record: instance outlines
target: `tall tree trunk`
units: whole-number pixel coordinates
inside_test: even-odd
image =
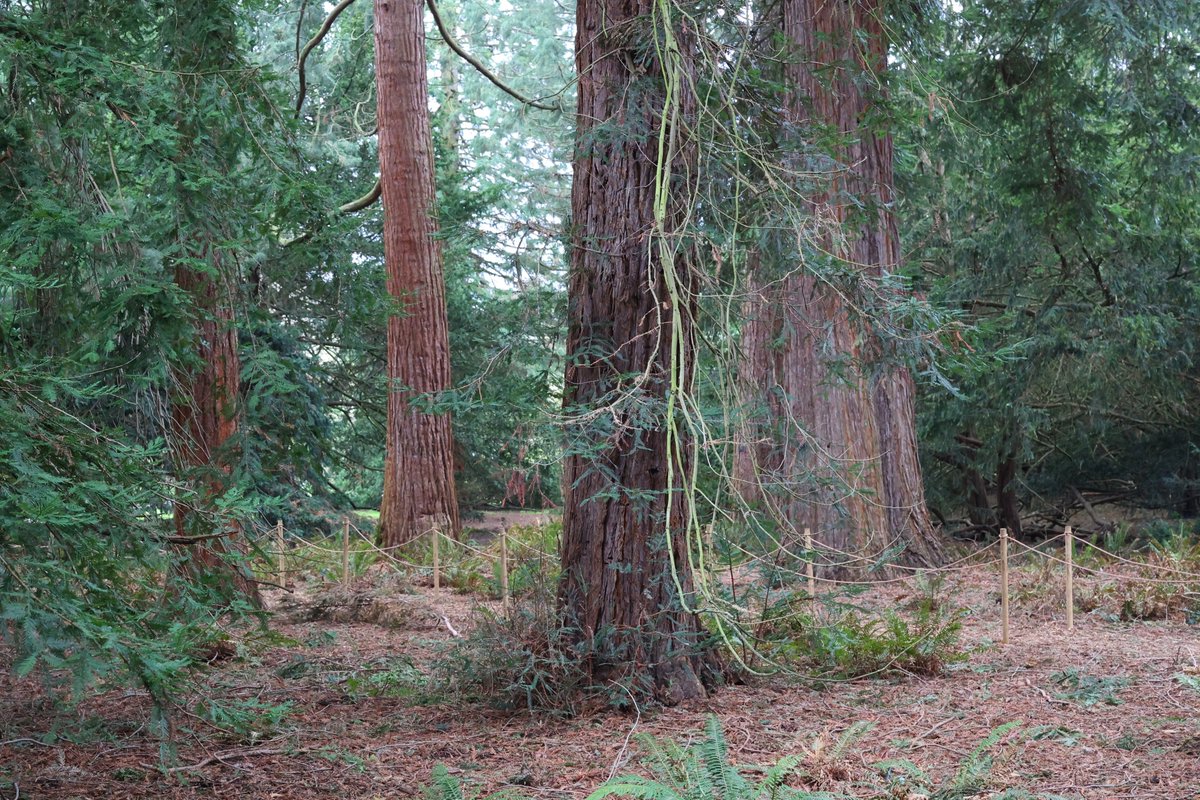
[[[791,527],[813,527],[817,542],[835,550],[824,572],[851,572],[857,555],[872,556],[898,544],[905,545],[904,561],[921,564],[935,563],[942,551],[926,507],[916,446],[913,378],[907,370],[888,361],[883,342],[862,321],[847,300],[847,289],[801,268],[784,277],[770,308],[749,321],[742,337],[762,338],[757,328],[766,324],[785,333],[781,356],[760,382],[775,420],[794,419],[804,431],[797,442],[784,438],[764,469],[779,474],[777,490],[789,499],[784,515]],[[838,165],[824,189],[808,198],[812,218],[835,233],[823,236],[820,246],[849,269],[860,288],[886,291],[880,281],[899,264],[899,236],[890,205],[893,199],[892,138],[872,131],[864,122],[871,114],[872,99],[862,89],[886,68],[886,45],[880,19],[881,0],[783,0],[783,27],[796,57],[785,66],[785,77],[792,90],[785,111],[793,128],[836,141],[834,156]]]
[[[219,575],[257,606],[262,604],[257,585],[241,566],[230,564],[225,557],[242,544],[235,536],[213,537],[213,520],[221,517],[213,502],[228,489],[229,477],[236,459],[233,445],[239,422],[240,365],[235,311],[238,286],[225,265],[217,242],[221,239],[220,223],[203,216],[212,203],[181,179],[189,170],[186,160],[205,158],[212,141],[220,139],[223,133],[209,129],[207,120],[195,101],[212,72],[228,68],[236,46],[236,21],[227,4],[210,0],[189,0],[168,5],[173,18],[165,23],[176,35],[171,65],[180,72],[179,148],[178,219],[187,226],[179,231],[179,245],[189,256],[175,264],[174,281],[190,297],[195,315],[196,358],[193,365],[176,367],[172,373],[175,385],[172,409],[172,449],[177,472],[192,485],[195,500],[177,499],[173,508],[176,535],[204,537],[187,548],[193,574]],[[223,168],[231,173],[236,167],[236,154],[225,154]],[[196,20],[208,20],[202,36],[196,34]]]
[[[389,316],[387,334],[388,401],[386,454],[379,537],[385,547],[405,544],[434,526],[456,535],[461,529],[454,478],[452,427],[450,415],[426,413],[414,399],[449,389],[451,382],[448,327],[440,244],[436,235],[433,145],[428,106],[424,16],[422,0],[375,0],[375,27],[380,167],[384,213],[384,238],[388,293],[403,307],[403,313]]]
[[[174,522],[177,536],[206,536],[212,533],[212,501],[225,492],[233,463],[230,440],[237,434],[239,413],[240,369],[236,324],[228,287],[221,285],[216,277],[222,274],[219,256],[211,245],[198,258],[212,265],[212,273],[178,265],[175,271],[175,283],[192,297],[198,316],[196,324],[197,366],[173,371],[179,394],[171,408],[175,459],[181,474],[189,477],[197,494],[197,504],[179,499],[174,506]],[[228,564],[224,557],[237,542],[218,537],[201,539],[187,549],[196,573],[228,573],[235,587],[255,605],[262,605],[257,586],[241,568]]]
[[[688,500],[680,485],[686,480],[689,461],[687,438],[672,439],[667,429],[669,386],[686,391],[693,377],[692,327],[694,274],[686,258],[670,249],[682,214],[680,196],[670,197],[665,218],[655,219],[658,134],[680,144],[687,135],[686,125],[663,122],[664,106],[670,101],[684,117],[693,101],[686,88],[667,99],[652,44],[653,0],[579,0],[577,7],[576,59],[579,78],[577,129],[572,196],[573,232],[569,286],[569,324],[564,406],[580,420],[572,438],[579,444],[566,458],[560,605],[565,624],[597,647],[587,666],[598,680],[633,678],[667,704],[703,695],[707,658],[699,649],[704,634],[697,616],[686,609],[693,590],[687,543]],[[685,143],[663,168],[679,171],[690,157]],[[690,69],[690,54],[684,42],[678,67]],[[676,293],[670,292],[668,271],[675,276]]]
[[[774,292],[763,288],[760,274],[762,267],[757,251],[752,251],[747,261],[747,281],[740,313],[741,327],[737,366],[738,407],[737,411],[738,427],[735,433],[735,449],[732,462],[733,489],[745,503],[770,507],[779,495],[773,489],[774,477],[769,470],[775,443],[779,440],[779,432],[773,422],[777,417],[768,407],[768,395],[764,390],[767,376],[773,376],[777,371],[775,363],[779,353],[774,343],[780,332],[776,327],[781,321],[773,306]]]

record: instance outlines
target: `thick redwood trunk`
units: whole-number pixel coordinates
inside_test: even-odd
[[[240,383],[240,363],[237,347],[237,334],[233,312],[211,275],[180,267],[174,273],[177,285],[192,296],[201,316],[196,325],[198,366],[191,370],[176,370],[175,378],[179,391],[172,410],[175,460],[180,474],[190,479],[200,507],[178,499],[173,508],[177,536],[212,534],[211,501],[224,492],[232,465],[229,440],[236,434],[238,422],[237,401]],[[204,539],[186,549],[196,569],[192,573],[208,572],[228,575],[240,592],[256,605],[261,604],[257,586],[241,568],[227,563],[222,557],[238,542],[228,537]]]
[[[794,46],[794,60],[786,65],[786,79],[793,88],[786,114],[793,126],[807,135],[836,137],[834,170],[825,188],[809,197],[811,216],[826,231],[818,245],[854,274],[851,281],[832,283],[805,269],[792,270],[742,334],[751,344],[763,336],[761,326],[784,332],[780,356],[762,377],[763,397],[783,434],[761,470],[776,477],[772,490],[787,500],[783,515],[790,527],[813,527],[816,542],[844,552],[827,557],[831,564],[853,565],[852,555],[872,556],[897,544],[904,544],[909,563],[932,563],[940,558],[940,545],[926,509],[915,437],[914,384],[908,370],[889,364],[881,342],[854,310],[854,303],[870,303],[870,296],[899,263],[899,236],[889,207],[894,196],[891,137],[874,133],[863,123],[871,114],[871,99],[862,89],[885,68],[886,48],[879,17],[881,0],[783,0],[784,33]],[[828,565],[827,571],[848,571]]]
[[[384,238],[388,293],[403,307],[403,313],[389,317],[387,333],[388,391],[386,455],[379,535],[385,547],[404,544],[433,527],[457,535],[460,524],[453,469],[453,445],[450,415],[425,413],[414,398],[447,390],[451,382],[448,329],[440,245],[436,235],[433,145],[428,106],[424,17],[422,0],[375,0],[375,27],[380,167],[384,213]]]
[[[668,386],[687,387],[692,379],[693,274],[684,256],[663,254],[659,244],[669,241],[681,215],[679,201],[673,198],[659,227],[654,212],[657,147],[665,98],[654,53],[649,52],[652,0],[579,0],[577,8],[578,127],[572,198],[574,228],[571,255],[565,406],[578,420],[564,470],[565,501],[560,602],[565,623],[597,647],[587,666],[598,680],[633,679],[667,704],[704,694],[705,659],[699,647],[704,632],[696,615],[685,610],[693,589],[687,549],[687,497],[680,491],[689,464],[686,438],[677,439],[668,455]],[[668,165],[678,175],[689,156],[680,151]],[[667,270],[677,276],[678,304],[668,289]],[[674,98],[683,114],[691,101],[685,92]],[[676,142],[687,134],[683,126],[667,131]]]

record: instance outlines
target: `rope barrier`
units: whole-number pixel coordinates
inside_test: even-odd
[[[1143,576],[1133,576],[1084,566],[1073,560],[1072,565],[1075,570],[1114,580],[1123,580],[1136,583],[1144,583],[1154,585],[1185,586],[1193,584],[1200,584],[1200,575],[1178,571],[1182,574],[1192,575],[1191,580],[1173,579],[1159,579]],[[1066,566],[1067,562],[1063,559],[1025,544],[1014,539],[1010,539],[1010,543],[1015,544],[1027,551],[1053,562]],[[1120,560],[1149,569],[1157,569],[1155,565],[1142,564],[1125,559]]]
[[[845,556],[845,560],[820,565],[835,569],[863,563],[874,563],[892,547],[887,547],[876,557],[850,553],[828,544],[816,541],[801,554],[776,537],[770,537],[776,548],[772,554],[755,553],[732,539],[725,542],[743,559],[733,566],[764,566],[776,573],[799,579],[805,577],[805,572],[780,563],[784,556],[799,562],[809,561],[806,555],[815,551]],[[1086,540],[1080,540],[1080,544],[1114,561],[1141,569],[1168,573],[1179,578],[1162,578],[1132,574],[1072,562],[1073,569],[1096,578],[1113,581],[1177,587],[1200,586],[1200,574],[1164,564],[1141,562],[1119,555]],[[911,581],[922,576],[951,574],[987,568],[1002,563],[999,557],[981,561],[980,557],[1000,544],[997,540],[947,564],[936,567],[920,567],[898,564],[885,564],[886,568],[907,570],[913,574],[870,580],[820,578],[820,582],[826,586],[889,585]],[[413,562],[396,556],[393,551],[408,547],[416,541],[384,547],[379,545],[355,523],[349,522],[349,528],[357,538],[368,545],[368,551],[385,558],[393,566],[415,570],[429,569],[430,565]],[[311,564],[319,563],[319,559],[306,555],[303,550],[340,555],[344,549],[327,547],[293,535],[303,545],[299,550],[285,548],[282,552],[270,546],[257,548],[266,556],[284,555],[291,559]],[[1021,556],[1036,556],[1066,567],[1065,559],[1045,551],[1046,547],[1064,539],[1065,533],[1041,541],[1035,547],[1010,537],[1009,544],[1016,545]],[[418,537],[437,535],[463,551],[496,561],[500,556],[434,529]],[[558,559],[558,554],[545,551],[514,537],[508,537],[508,542],[541,559]],[[265,528],[251,522],[250,527],[259,543],[274,542],[276,527]]]

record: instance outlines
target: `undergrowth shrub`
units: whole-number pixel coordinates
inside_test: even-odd
[[[851,677],[892,672],[904,672],[923,675],[937,675],[948,664],[960,661],[966,657],[960,646],[961,616],[919,611],[911,621],[892,611],[885,612],[881,617],[871,617],[851,611],[833,623],[816,625],[805,640],[806,654],[820,668],[842,677]]]
[[[645,774],[627,774],[611,778],[591,792],[586,800],[603,800],[614,797],[638,800],[851,800],[855,798],[886,800],[963,800],[985,796],[998,800],[1067,800],[1061,795],[1022,788],[997,786],[996,768],[1015,757],[1032,732],[1021,731],[1022,720],[1009,721],[990,730],[962,759],[947,778],[940,779],[911,760],[902,758],[871,762],[860,753],[862,738],[874,725],[861,721],[851,724],[832,745],[824,746],[822,736],[798,752],[789,753],[766,765],[740,765],[731,760],[729,746],[717,716],[709,716],[702,737],[688,745],[642,733],[636,738],[644,754]],[[506,792],[480,797],[464,790],[462,783],[439,764],[422,793],[424,800],[519,800],[520,794]]]
[[[477,609],[471,633],[451,645],[435,662],[433,683],[445,692],[489,703],[503,709],[539,710],[568,715],[577,714],[583,707],[604,701],[605,691],[594,685],[582,664],[586,662],[591,644],[579,641],[574,630],[562,626],[551,594],[542,590],[531,601],[518,604],[507,614],[499,614],[484,608]]]
[[[960,639],[964,610],[950,608],[930,598],[923,598],[909,606],[904,614],[892,609],[875,612],[831,600],[819,611],[795,609],[808,607],[808,602],[789,600],[775,606],[766,632],[786,658],[808,664],[823,674],[846,678],[892,673],[936,675],[949,665],[967,658]]]
[[[608,797],[629,797],[641,800],[772,800],[816,800],[836,797],[828,793],[808,791],[790,786],[787,781],[799,772],[803,756],[795,754],[785,756],[769,767],[753,768],[763,776],[755,781],[747,777],[744,770],[730,762],[727,743],[718,719],[714,715],[707,720],[704,738],[692,746],[684,747],[675,742],[646,735],[638,738],[647,755],[646,764],[651,776],[629,775],[614,778],[606,782],[588,796],[587,800],[601,800]]]
[[[822,736],[800,752],[787,754],[768,766],[733,764],[719,720],[714,716],[708,719],[703,737],[689,747],[648,735],[637,737],[646,755],[645,766],[649,776],[625,775],[611,779],[590,794],[588,800],[621,797],[648,800],[828,800],[857,797],[896,800],[965,800],[993,789],[995,766],[1014,755],[1024,737],[1017,734],[1022,722],[1012,721],[994,728],[964,757],[948,780],[940,781],[909,759],[891,759],[870,764],[856,750],[873,724],[859,721],[850,725],[831,746],[824,746]],[[1007,800],[1063,800],[1057,796],[1010,788],[989,796]]]

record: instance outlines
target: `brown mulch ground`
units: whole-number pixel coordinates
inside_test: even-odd
[[[721,718],[736,762],[766,765],[789,753],[805,754],[809,786],[863,798],[921,798],[899,787],[885,791],[883,771],[872,766],[885,759],[908,759],[932,777],[932,785],[946,787],[979,741],[1000,724],[1023,719],[1022,734],[1011,734],[991,751],[996,760],[978,793],[946,796],[1000,797],[1008,789],[1087,799],[1200,798],[1200,694],[1175,677],[1197,673],[1200,638],[1183,620],[1122,623],[1093,614],[1076,614],[1076,631],[1068,634],[1051,591],[1028,590],[1014,607],[1012,643],[1004,647],[990,643],[999,636],[998,609],[992,570],[980,568],[958,573],[946,583],[946,597],[971,609],[963,637],[974,648],[969,661],[935,678],[901,677],[818,684],[775,678],[731,686],[692,706],[630,714],[607,712],[574,719],[507,713],[449,702],[429,706],[349,688],[345,677],[366,665],[426,664],[434,649],[451,638],[450,628],[468,631],[475,599],[423,586],[391,603],[379,587],[360,584],[351,591],[317,589],[269,598],[280,612],[274,628],[291,640],[215,665],[207,677],[214,696],[295,704],[279,733],[240,743],[218,739],[209,727],[184,715],[178,721],[180,769],[166,775],[158,769],[159,743],[147,730],[148,702],[138,691],[116,691],[85,699],[68,712],[51,702],[35,680],[16,680],[8,668],[0,679],[0,798],[125,798],[404,798],[417,795],[438,762],[479,792],[511,788],[530,798],[583,798],[612,774],[638,766],[637,732],[694,740],[711,713]],[[1068,668],[1086,676],[1127,678],[1112,704],[1085,705],[1064,697],[1051,676]],[[840,734],[860,720],[874,725],[842,755],[832,753]],[[873,590],[873,602],[903,603],[903,584]]]

